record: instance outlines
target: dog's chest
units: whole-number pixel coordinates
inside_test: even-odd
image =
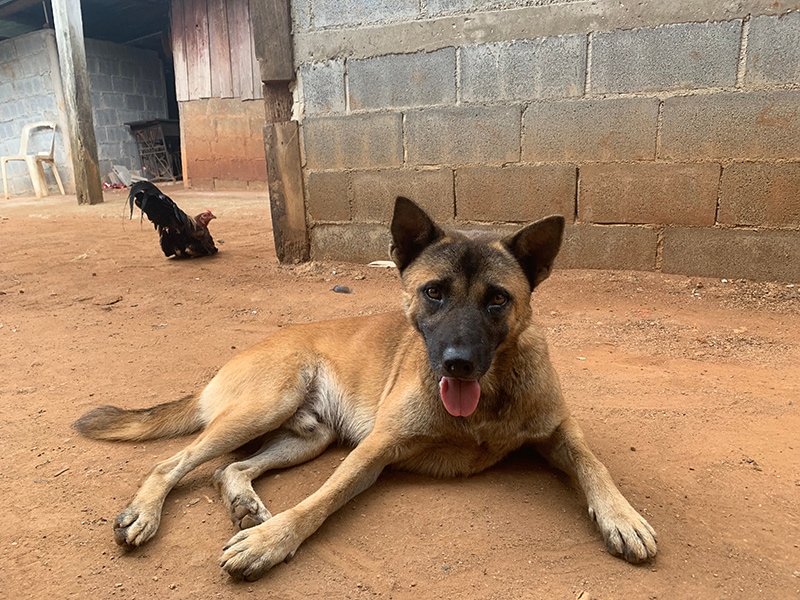
[[[527,432],[506,426],[484,425],[476,427],[463,427],[454,428],[443,435],[419,445],[416,452],[406,460],[400,462],[398,466],[403,469],[439,477],[467,476],[485,470],[501,460],[509,453],[531,440]]]

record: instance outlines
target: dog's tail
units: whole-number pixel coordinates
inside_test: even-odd
[[[102,406],[89,411],[71,426],[84,436],[95,439],[115,441],[137,441],[178,436],[193,433],[204,427],[206,423],[201,419],[197,395],[192,394],[174,401],[143,409],[124,410],[113,406]]]

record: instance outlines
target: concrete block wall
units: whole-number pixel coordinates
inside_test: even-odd
[[[71,184],[71,172],[64,147],[63,129],[52,75],[53,67],[47,46],[48,36],[55,43],[53,31],[44,30],[0,41],[0,156],[18,155],[22,129],[25,124],[36,121],[50,121],[59,124],[56,134],[54,155],[59,173],[65,185]],[[33,186],[25,163],[21,161],[8,162],[7,170],[9,193],[13,195],[33,195]],[[28,148],[32,151],[49,150],[50,134],[43,130],[34,135]],[[45,174],[50,190],[56,192],[58,188],[49,166],[45,166]]]
[[[167,100],[163,66],[156,52],[103,41],[87,39],[85,43],[95,132],[101,176],[105,177],[110,172],[113,165],[122,165],[132,170],[142,169],[135,138],[125,123],[167,117]]]
[[[448,0],[381,2],[362,0],[294,0],[292,4],[298,81],[296,113],[302,124],[307,217],[314,258],[373,260],[386,257],[386,227],[395,195],[408,195],[449,224],[507,228],[556,212],[567,215],[569,225],[559,265],[569,267],[643,269],[720,277],[800,280],[800,6],[800,1],[700,0],[633,7],[618,0],[587,2]]]
[[[188,184],[197,189],[238,190],[242,189],[267,190],[265,156],[262,131],[265,117],[263,100],[244,101],[238,98],[209,98],[181,102],[182,134],[186,160],[184,167],[188,180]]]
[[[114,164],[124,165],[130,169],[141,169],[135,138],[124,123],[167,116],[166,91],[163,68],[157,54],[153,52],[97,40],[85,40],[95,132],[101,176],[105,176]],[[72,168],[67,152],[65,136],[66,117],[60,105],[61,87],[54,31],[42,30],[0,42],[0,155],[17,155],[22,127],[29,122],[46,120],[58,123],[54,156],[59,173],[66,188],[72,189]],[[8,165],[9,190],[10,194],[33,195],[33,187],[24,162],[13,162]],[[58,189],[49,167],[44,168],[51,192]],[[37,135],[31,150],[43,150],[44,133]]]

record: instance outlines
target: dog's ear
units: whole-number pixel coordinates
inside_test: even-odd
[[[519,262],[529,281],[532,290],[550,275],[553,263],[559,251],[561,245],[565,223],[564,217],[560,215],[553,215],[540,220],[523,228],[514,234],[503,239],[503,242]]]
[[[401,273],[429,245],[444,235],[443,231],[438,227],[426,213],[413,202],[405,197],[400,196],[396,199],[391,227],[392,242],[390,248],[391,257]]]

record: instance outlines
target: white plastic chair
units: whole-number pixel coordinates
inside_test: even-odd
[[[0,165],[2,173],[5,198],[9,199],[6,171],[6,164],[11,161],[24,161],[27,165],[37,199],[48,194],[48,188],[44,173],[43,163],[50,163],[61,194],[66,194],[53,157],[56,125],[51,122],[42,121],[28,124],[22,128],[19,155],[0,157]],[[49,151],[43,151],[33,154],[27,154],[28,145],[32,131],[41,128],[50,129],[52,135]]]

